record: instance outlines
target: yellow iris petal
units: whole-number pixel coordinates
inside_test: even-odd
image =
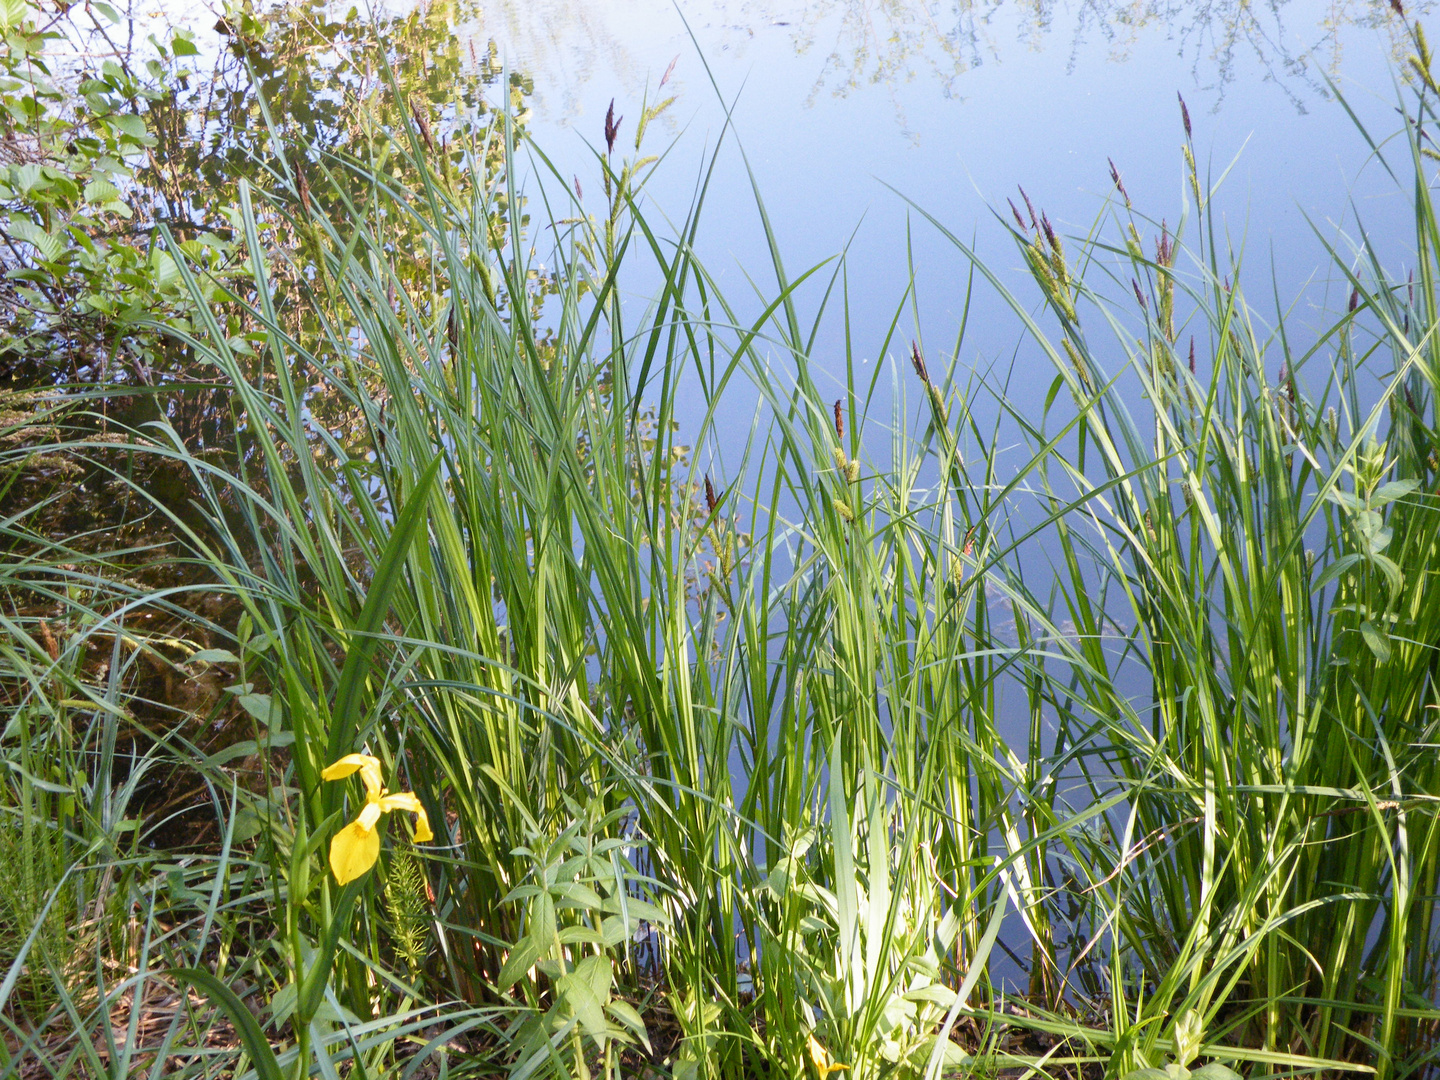
[[[849,1066],[836,1062],[832,1062],[828,1053],[822,1045],[817,1041],[812,1033],[807,1036],[807,1048],[813,1063],[823,1080],[834,1072],[849,1070]]]
[[[410,793],[387,794],[383,786],[380,761],[371,755],[348,754],[321,771],[325,781],[344,779],[358,771],[366,789],[366,802],[355,820],[335,835],[330,847],[330,864],[338,883],[344,885],[366,873],[378,859],[381,844],[377,825],[383,813],[398,810],[413,813],[416,817],[414,840],[422,843],[433,839],[426,812],[417,797]]]
[[[378,831],[363,826],[362,821],[357,820],[338,832],[332,840],[330,851],[330,865],[337,881],[342,886],[356,879],[368,871],[378,859],[380,850],[380,837]]]
[[[323,769],[321,775],[323,780],[330,781],[341,779],[354,773],[365,763],[367,756],[356,753],[345,756]]]
[[[360,770],[361,779],[367,791],[367,796],[374,797],[380,795],[383,789],[380,767],[380,762],[372,757]]]
[[[383,796],[379,803],[382,810],[386,812],[398,810],[412,813],[417,817],[413,840],[418,843],[423,843],[433,839],[425,809],[413,793],[403,792]]]
[[[405,792],[384,795],[377,803],[385,813],[397,810],[406,811],[413,813],[421,812],[421,805],[418,799],[413,793]]]
[[[368,832],[374,829],[384,809],[378,801],[368,801],[359,814],[354,824],[359,826],[363,830]]]
[[[811,1033],[807,1038],[807,1049],[813,1062],[823,1078],[827,1074],[828,1054]]]
[[[354,753],[343,757],[324,769],[321,774],[323,780],[328,781],[342,779],[358,771],[369,794],[377,794],[382,790],[381,765],[378,759],[369,755]]]

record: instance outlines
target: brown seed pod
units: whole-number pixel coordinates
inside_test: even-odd
[[[41,643],[52,662],[59,661],[59,648],[56,640],[47,621],[42,619],[39,624]]]
[[[412,115],[422,142],[431,153],[435,153],[435,145],[432,137],[428,120],[419,103],[412,100],[411,105]]]

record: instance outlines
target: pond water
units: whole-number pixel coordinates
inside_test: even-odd
[[[733,129],[709,193],[699,249],[709,268],[733,294],[747,294],[746,273],[771,288],[768,253],[739,147],[753,170],[791,275],[849,246],[851,319],[859,352],[877,347],[906,285],[907,244],[918,270],[921,326],[940,348],[951,345],[963,302],[964,261],[904,200],[928,210],[1019,282],[1020,258],[992,216],[1021,185],[1064,234],[1089,232],[1111,188],[1107,158],[1114,161],[1138,210],[1174,226],[1184,203],[1179,93],[1189,105],[1200,166],[1218,176],[1232,164],[1219,203],[1232,239],[1246,248],[1252,304],[1272,294],[1298,302],[1297,316],[1337,300],[1317,271],[1326,260],[1307,218],[1330,238],[1355,235],[1355,207],[1393,268],[1406,263],[1407,198],[1367,157],[1368,147],[1330,90],[1333,84],[1378,137],[1396,131],[1394,58],[1402,54],[1400,23],[1385,0],[1271,2],[959,0],[527,0],[489,4],[476,36],[495,41],[509,65],[534,77],[532,134],[562,172],[597,190],[595,159],[608,104],[626,119],[617,145],[630,146],[646,87],[677,99],[646,139],[651,152],[675,145],[649,189],[652,205],[680,216],[689,204],[707,148],[723,135],[726,103],[732,104]],[[986,368],[1011,356],[1018,340],[1012,319],[988,318],[983,307],[973,318],[961,362]],[[842,347],[837,323],[826,346]]]

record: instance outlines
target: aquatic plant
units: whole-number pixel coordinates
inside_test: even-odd
[[[238,183],[233,221],[252,281],[227,301],[256,332],[238,339],[208,300],[201,265],[161,229],[194,323],[153,327],[227,388],[238,452],[220,457],[193,448],[163,413],[100,441],[57,416],[42,437],[0,442],[5,477],[47,455],[106,473],[163,521],[195,575],[170,591],[126,579],[137,551],[41,534],[26,509],[6,519],[4,694],[5,812],[43,822],[0,851],[25,888],[0,916],[29,926],[0,986],[9,1039],[1,1068],[205,1074],[215,1056],[260,1076],[444,1074],[931,1077],[1012,1068],[1155,1078],[1369,1071],[1381,1077],[1432,1072],[1437,1045],[1435,899],[1440,884],[1434,679],[1440,346],[1439,237],[1421,131],[1437,123],[1428,49],[1417,28],[1407,160],[1389,168],[1414,181],[1418,273],[1402,283],[1364,242],[1330,254],[1352,300],[1312,342],[1253,310],[1184,120],[1188,207],[1155,223],[1118,188],[1107,232],[1067,237],[1023,194],[1010,233],[1031,276],[1015,282],[971,256],[967,286],[1004,299],[1051,380],[1038,406],[957,371],[958,353],[893,330],[878,353],[909,356],[868,376],[848,351],[837,401],[814,344],[848,288],[843,259],[789,276],[758,195],[776,285],[756,302],[729,299],[697,254],[704,194],[666,231],[646,206],[645,130],[667,103],[650,97],[596,134],[599,201],[555,174],[521,193],[514,162],[529,152],[508,110],[436,153],[429,125],[401,111],[386,159],[274,140],[269,184]],[[142,706],[141,660],[216,688],[204,710],[234,741],[201,749],[195,725],[131,732],[135,765],[115,765],[122,724]],[[147,769],[191,778],[215,824],[187,832],[183,853],[128,809]],[[116,449],[182,470],[196,505],[182,511],[116,466]],[[47,912],[93,911],[94,986],[84,985]],[[387,808],[417,814],[416,844],[387,849],[376,823]],[[363,425],[363,440],[330,431],[308,403],[320,393]],[[750,431],[718,430],[721,404],[743,390],[758,403]],[[304,285],[303,335],[267,285],[277,276]],[[179,987],[162,1033],[136,1040],[163,987]],[[659,275],[647,305],[620,300],[634,273]],[[1025,732],[1007,739],[1002,690],[1023,701]],[[265,243],[261,220],[308,238],[302,250]],[[358,772],[366,790],[358,820],[335,781]],[[203,1042],[217,1015],[230,1025],[226,1046]],[[1002,980],[1001,951],[1024,973],[1020,987]],[[207,618],[197,592],[232,606]],[[129,628],[152,610],[174,625]]]

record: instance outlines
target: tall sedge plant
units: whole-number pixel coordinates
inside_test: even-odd
[[[1192,203],[1174,234],[1161,224],[1152,258],[1118,174],[1114,246],[1093,236],[1071,251],[1042,215],[1016,213],[1015,235],[1056,330],[1051,334],[991,275],[1057,373],[1045,416],[1011,407],[1010,416],[1040,453],[1031,474],[1059,570],[1054,601],[1043,604],[1017,588],[1036,696],[1070,734],[1043,762],[1052,790],[1072,788],[1062,800],[1030,787],[1026,806],[1050,837],[1048,865],[1081,876],[1067,895],[1087,906],[1085,953],[1104,966],[1112,1001],[1112,1072],[1160,1064],[1201,1025],[1204,1054],[1267,1071],[1365,1062],[1381,1075],[1408,1074],[1428,1059],[1432,966],[1435,883],[1434,625],[1430,584],[1435,526],[1433,215],[1421,144],[1411,136],[1420,273],[1414,289],[1393,282],[1371,249],[1331,254],[1353,289],[1349,309],[1302,352],[1283,327],[1265,332],[1240,287],[1242,267],[1220,233],[1213,192],[1197,172],[1186,114],[1185,170]],[[1092,283],[1102,271],[1135,302],[1126,315]],[[1066,826],[1073,809],[1118,798],[1110,813]],[[1414,116],[1430,118],[1435,90],[1423,75]],[[1382,353],[1394,364],[1367,392],[1363,378]],[[1138,666],[1149,684],[1137,701],[1127,682]],[[1417,30],[1417,71],[1428,71],[1428,56]],[[1114,377],[1106,358],[1118,352],[1125,363]]]

